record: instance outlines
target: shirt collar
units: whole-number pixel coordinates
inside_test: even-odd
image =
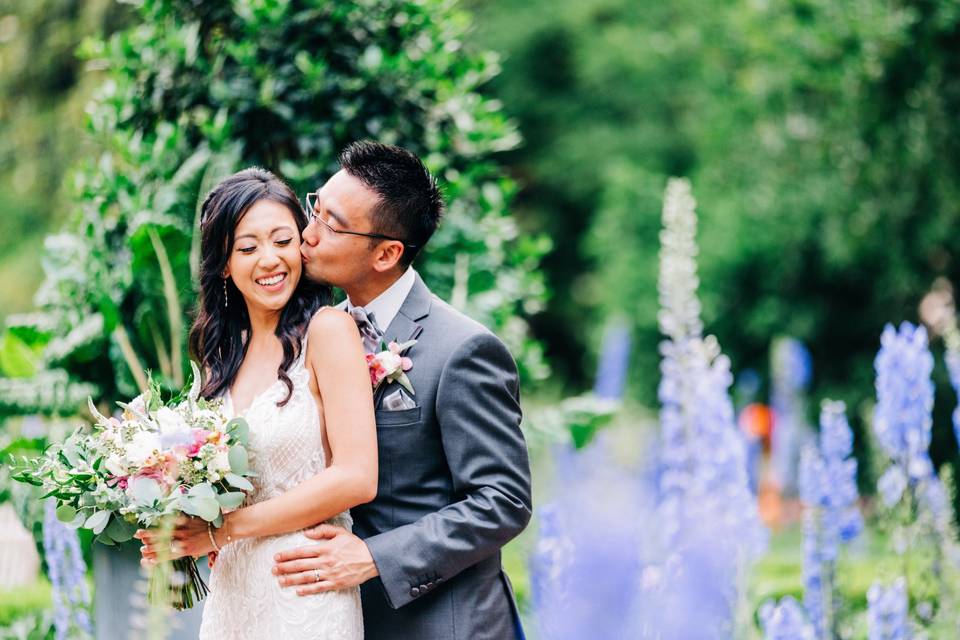
[[[404,274],[389,287],[365,306],[364,308],[367,313],[373,313],[376,324],[381,332],[385,332],[396,316],[416,281],[416,272],[412,267],[408,267]],[[347,298],[347,312],[355,306]]]

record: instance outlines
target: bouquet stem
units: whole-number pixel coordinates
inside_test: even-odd
[[[176,610],[182,610],[192,608],[197,600],[203,599],[210,591],[201,576],[195,562],[191,557],[177,559],[168,564],[162,563],[153,569],[150,576],[149,591],[150,601],[155,604],[168,604]]]

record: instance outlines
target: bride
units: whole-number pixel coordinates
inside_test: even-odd
[[[173,557],[210,554],[213,567],[199,638],[260,639],[264,638],[361,640],[364,634],[358,588],[300,597],[295,589],[284,589],[271,572],[277,552],[316,543],[301,534],[304,528],[326,521],[350,529],[349,508],[373,500],[377,485],[377,445],[370,379],[358,330],[350,316],[326,306],[330,291],[303,278],[299,235],[309,222],[290,188],[268,171],[251,167],[224,180],[209,193],[202,206],[199,312],[190,333],[190,347],[207,375],[201,393],[209,398],[222,396],[229,416],[243,416],[250,425],[250,467],[255,471],[254,488],[242,508],[226,515],[222,528],[213,528],[198,518],[183,518],[174,533]],[[156,561],[158,551],[148,533],[140,531],[145,561]]]

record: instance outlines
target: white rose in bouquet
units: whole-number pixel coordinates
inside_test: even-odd
[[[161,450],[161,444],[159,434],[148,431],[137,431],[126,445],[126,457],[129,463],[136,467],[146,466],[147,460],[155,453]]]

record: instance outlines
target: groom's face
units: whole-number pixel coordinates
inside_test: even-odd
[[[304,232],[301,251],[307,276],[316,281],[347,289],[367,277],[372,269],[374,254],[369,238],[344,232],[371,233],[371,215],[379,200],[377,194],[344,170],[340,170],[326,182],[318,192],[314,211],[307,211],[310,221]]]

